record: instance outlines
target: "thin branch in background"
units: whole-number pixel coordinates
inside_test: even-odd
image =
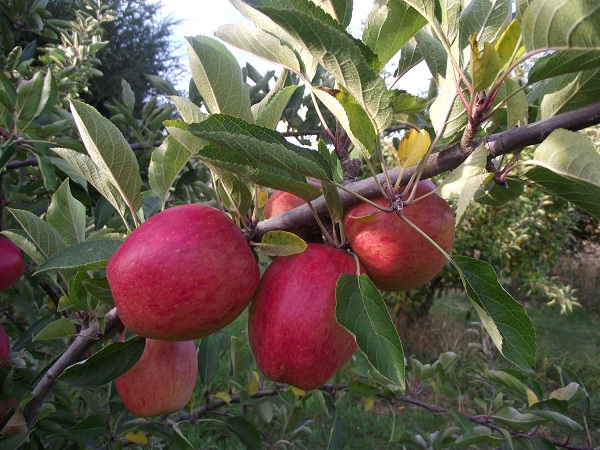
[[[69,347],[44,375],[39,381],[33,390],[31,399],[24,408],[24,414],[29,427],[33,424],[43,405],[52,392],[58,382],[58,378],[64,371],[68,367],[82,360],[87,353],[99,339],[110,334],[118,328],[121,324],[116,308],[112,308],[104,317],[104,332],[99,327],[97,323],[84,330],[77,336]]]

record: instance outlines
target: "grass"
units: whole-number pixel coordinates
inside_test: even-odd
[[[279,408],[286,401],[293,406],[293,395],[289,393],[288,398],[265,400],[269,409],[274,411],[268,424],[249,406],[245,418],[255,423],[263,433],[263,442],[266,437],[273,443],[281,440],[292,440],[297,448],[317,449],[326,448],[333,435],[338,448],[347,450],[400,448],[398,443],[389,444],[392,433],[404,430],[405,439],[419,434],[426,440],[435,438],[437,432],[455,424],[450,414],[436,414],[423,408],[404,404],[390,405],[386,400],[379,400],[367,405],[367,398],[347,393],[338,393],[334,407],[327,399],[328,394],[312,393],[305,398],[302,408]],[[588,418],[589,429],[597,431],[600,427],[600,406],[594,403],[600,390],[600,327],[582,311],[562,316],[554,309],[540,306],[527,308],[534,323],[538,338],[537,378],[546,395],[559,386],[557,365],[569,368],[578,375],[592,398],[592,405]],[[450,350],[462,355],[447,380],[462,394],[462,405],[467,412],[474,406],[473,397],[489,395],[489,386],[476,375],[491,364],[479,357],[478,348],[472,345],[481,341],[471,324],[478,317],[468,315],[469,303],[460,293],[436,301],[428,319],[409,330],[400,330],[406,355],[414,355],[424,363],[431,363],[443,352]],[[205,422],[186,426],[182,430],[197,449],[244,448],[231,432],[220,424]],[[229,368],[229,355],[226,351],[221,359],[220,379],[226,378]],[[500,355],[491,362],[493,368],[512,367]],[[582,432],[572,434],[571,442],[585,445],[587,436]],[[439,405],[457,409],[457,400],[444,399],[442,395]],[[423,400],[435,404],[437,398],[431,390],[423,392]],[[240,414],[240,405],[233,405],[219,412]],[[236,334],[243,333],[244,324],[240,322],[234,326]],[[600,432],[592,432],[592,438],[600,440]],[[302,428],[297,434],[292,437],[295,428]],[[415,448],[413,443],[407,443],[407,448]],[[582,422],[574,413],[573,418]]]

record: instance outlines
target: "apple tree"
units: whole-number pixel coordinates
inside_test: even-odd
[[[600,154],[581,129],[600,123],[600,8],[595,0],[560,2],[545,0],[376,0],[360,38],[346,31],[353,13],[352,0],[230,0],[248,20],[219,28],[216,35],[186,38],[192,79],[188,98],[154,76],[150,81],[167,91],[169,104],[152,97],[135,117],[135,94],[124,80],[121,98],[110,103],[110,119],[77,98],[87,76],[98,75],[93,55],[101,45],[98,18],[111,15],[100,3],[96,15],[82,12],[69,27],[45,16],[43,2],[25,3],[26,24],[42,34],[62,26],[63,41],[38,58],[4,36],[0,90],[1,249],[18,246],[25,258],[25,274],[17,281],[5,277],[23,271],[1,253],[0,277],[3,323],[9,337],[0,336],[2,368],[1,448],[122,448],[132,446],[191,448],[190,428],[221,429],[249,448],[303,446],[311,430],[302,413],[311,400],[323,405],[331,420],[330,448],[340,447],[344,433],[335,402],[345,395],[396,404],[411,404],[452,417],[452,425],[427,438],[394,425],[389,442],[407,446],[506,446],[512,448],[589,448],[590,396],[575,372],[559,367],[560,387],[549,388],[536,378],[536,332],[526,309],[503,288],[486,255],[462,255],[451,248],[475,200],[493,202],[502,211],[516,206],[527,184],[600,218]],[[381,292],[411,289],[435,277],[445,264],[455,273],[484,330],[482,348],[490,355],[502,355],[503,363],[491,362],[481,376],[490,388],[466,410],[449,377],[459,356],[449,351],[428,365],[406,354]],[[433,87],[427,99],[394,88],[403,75],[423,60],[431,73]],[[281,67],[280,73],[261,76],[250,66],[241,69],[227,45],[243,49]],[[392,168],[381,143],[402,129]],[[302,121],[301,102],[311,102],[306,118],[319,127],[311,140]],[[447,404],[431,404],[421,396],[430,388]],[[516,239],[499,230],[497,240]],[[480,217],[479,227],[495,218]],[[391,66],[395,79],[384,76]]]

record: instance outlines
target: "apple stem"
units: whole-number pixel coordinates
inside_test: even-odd
[[[337,187],[345,191],[354,196],[363,202],[364,202],[383,212],[392,212],[395,210],[390,207],[386,207],[374,202],[367,198],[348,188],[343,185],[336,183],[332,183]]]
[[[322,233],[324,238],[330,246],[337,247],[337,244],[330,234],[327,230],[311,203],[307,202],[308,205],[314,217],[316,222],[320,229]]]

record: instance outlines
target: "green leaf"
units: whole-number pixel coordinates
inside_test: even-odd
[[[121,244],[121,240],[95,240],[75,244],[55,254],[40,266],[36,272],[38,274],[54,271],[75,272],[82,270],[89,270],[105,268],[110,258]]]
[[[600,220],[600,190],[597,186],[591,185],[585,182],[580,182],[574,179],[565,177],[557,174],[550,169],[543,167],[533,167],[524,174],[525,178],[535,183],[548,192],[572,203],[590,214]]]
[[[412,38],[403,46],[400,53],[400,57],[396,71],[395,75],[401,77],[411,69],[420,63],[424,58],[421,52],[417,46],[416,39]]]
[[[440,133],[443,128],[443,137],[449,141],[453,141],[459,135],[463,133],[464,129],[468,122],[468,116],[467,111],[462,101],[457,94],[454,78],[455,74],[451,64],[447,65],[448,72],[441,88],[439,94],[430,107],[430,112],[432,124],[436,133]],[[464,96],[466,91],[462,91]]]
[[[260,102],[252,106],[252,110],[255,117],[255,122],[257,125],[272,129],[276,129],[278,123],[280,122],[282,114],[292,96],[299,86],[294,85],[283,88],[275,92],[271,95],[271,93]]]
[[[412,6],[416,10],[431,23],[435,23],[439,18],[439,11],[436,12],[438,2],[435,0],[404,0],[407,4]]]
[[[46,259],[51,257],[68,246],[67,244],[51,225],[29,211],[8,208],[8,209],[25,231],[29,239],[34,243],[41,253]]]
[[[414,38],[419,52],[423,57],[429,70],[433,76],[433,79],[440,85],[440,80],[446,78],[448,57],[443,46],[439,40],[426,32],[425,30],[421,30],[416,34]]]
[[[563,49],[568,48],[576,50],[600,50],[600,35],[598,31],[600,27],[600,4],[595,0],[560,0],[554,1],[532,0],[523,15],[522,29],[524,44],[527,51],[557,48]]]
[[[342,274],[338,280],[336,287],[336,319],[346,329],[355,336],[358,346],[365,354],[370,364],[380,373],[394,383],[404,389],[405,385],[404,356],[403,347],[386,305],[379,291],[365,274],[358,275]]]
[[[261,439],[256,426],[240,416],[236,416],[234,417],[230,417],[220,422],[233,432],[243,445],[248,449],[255,450],[261,449]]]
[[[333,175],[329,166],[317,152],[306,148],[297,146],[290,143],[276,131],[267,128],[249,124],[237,118],[221,114],[212,115],[203,122],[189,125],[189,130],[196,135],[212,143],[237,154],[242,157],[252,159],[264,164],[322,180],[331,180]]]
[[[600,97],[600,69],[592,69],[555,77],[542,84],[541,89],[543,97],[540,103],[540,119],[546,119],[554,116],[557,114],[574,110],[592,103]]]
[[[556,129],[535,150],[532,160],[526,161],[526,164],[532,164],[550,169],[557,174],[577,181],[585,182],[600,188],[600,154],[591,141],[583,134],[562,129]]]
[[[223,113],[238,117],[248,122],[253,120],[250,108],[250,100],[248,88],[243,82],[241,69],[235,58],[223,44],[211,38],[204,36],[187,37],[188,57],[193,80],[200,93],[209,112],[214,114]]]
[[[429,104],[429,101],[425,98],[413,95],[403,91],[393,91],[393,99],[391,105],[395,116],[402,114],[407,114],[422,113]]]
[[[357,103],[363,107],[379,130],[385,129],[391,121],[391,113],[386,85],[383,79],[372,69],[380,66],[368,48],[355,39],[320,9],[315,7],[312,3],[300,0],[245,0],[245,3],[264,14],[285,30],[308,50],[320,64],[334,76],[340,85],[354,97]]]
[[[42,101],[42,91],[44,88],[44,78],[41,72],[37,72],[30,80],[22,80],[17,89],[17,93],[15,109],[15,113],[20,120],[33,120],[40,109],[43,109]]]
[[[338,188],[333,184],[325,182],[321,186],[331,220],[335,223],[342,220],[344,211],[343,206]],[[323,141],[319,139],[318,144],[319,152],[325,157],[329,157],[330,162],[333,155],[329,155],[329,151]]]
[[[457,212],[456,210],[455,224],[458,225],[468,205],[481,185],[489,180],[492,174],[487,173],[485,168],[487,161],[487,148],[483,142],[471,155],[444,179],[440,188],[441,195],[445,198],[449,198],[458,197]]]
[[[124,200],[118,191],[104,175],[102,171],[96,165],[89,156],[67,148],[53,148],[52,150],[60,156],[74,169],[99,191],[111,204],[119,213],[124,221],[127,208]]]
[[[243,217],[249,211],[252,204],[252,195],[247,185],[236,175],[228,171],[220,170],[216,168],[212,168],[214,175],[214,181],[220,194],[222,200],[226,208],[232,210],[237,209]]]
[[[68,337],[77,336],[77,331],[73,322],[70,318],[62,317],[50,323],[33,337],[32,341],[49,340],[59,339]]]
[[[6,108],[9,113],[12,113],[14,110],[17,97],[17,91],[11,81],[0,70],[0,104]]]
[[[132,339],[122,342],[116,342],[108,345],[86,360],[72,365],[65,370],[58,378],[59,380],[75,386],[87,388],[100,386],[109,382],[131,369],[140,358],[145,348],[145,339],[137,336]]]
[[[600,51],[595,50],[587,51],[577,51],[567,50],[554,52],[537,59],[528,74],[527,84],[529,85],[545,79],[567,74],[574,73],[589,69],[595,69],[600,67]]]
[[[118,191],[132,214],[139,209],[142,203],[141,188],[142,183],[137,159],[129,145],[117,127],[109,120],[105,118],[92,107],[84,103],[72,99],[71,104],[71,110],[81,137],[92,160],[100,170],[102,174]]]
[[[295,39],[285,30],[260,12],[247,5],[244,0],[230,0],[230,3],[259,28],[275,38],[285,45],[292,49],[297,56],[297,60],[300,65],[303,76],[306,80],[312,80],[316,74],[318,62],[310,53],[310,52]],[[282,64],[284,68],[288,64]]]
[[[470,36],[476,33],[478,42],[487,42],[492,43],[497,42],[510,24],[512,20],[512,16],[513,0],[472,0],[465,8],[462,12],[460,19],[460,50],[468,48]]]
[[[576,431],[582,430],[583,428],[579,423],[569,417],[568,402],[564,400],[552,399],[548,399],[536,403],[529,408],[531,412],[539,416],[555,422],[561,426],[569,428]]]
[[[54,194],[46,216],[48,222],[53,228],[57,230],[65,242],[69,245],[85,241],[86,215],[85,206],[72,196],[69,184],[69,179],[66,179]]]
[[[367,159],[371,156],[375,149],[377,135],[370,118],[363,108],[345,91],[329,89],[329,88],[313,88],[314,95],[332,112],[348,135],[352,142],[362,153]]]
[[[308,201],[312,200],[320,196],[320,191],[313,186],[306,183],[306,178],[300,175],[277,168],[268,166],[213,145],[206,146],[204,141],[186,130],[176,127],[167,127],[168,132],[179,142],[211,168],[218,168],[230,171],[248,180],[260,185],[290,192]]]
[[[198,367],[200,380],[203,386],[205,387],[209,385],[218,373],[220,358],[220,348],[214,334],[212,334],[201,339],[198,349]]]
[[[362,38],[365,43],[378,55],[380,63],[379,70],[383,68],[390,59],[427,23],[427,19],[408,4],[402,0],[389,0],[386,2],[376,2],[368,17]]]
[[[497,276],[491,265],[484,261],[462,256],[453,256],[452,261],[458,271],[466,291],[482,322],[496,346],[503,356],[523,370],[529,371],[535,363],[536,351],[536,336],[533,324],[522,305],[513,299],[500,284]]]
[[[302,253],[307,247],[307,243],[301,238],[295,234],[285,231],[270,231],[263,236],[260,243],[253,243],[253,246],[259,249],[264,254],[270,256],[284,256]]]
[[[303,71],[303,65],[299,60],[298,55],[288,43],[248,22],[242,22],[234,25],[230,24],[221,26],[216,30],[215,35],[220,39],[235,47],[241,49],[286,68],[300,75]]]
[[[135,95],[129,83],[125,79],[121,79],[121,100],[122,102],[130,113],[134,113],[133,112],[135,105]]]
[[[527,387],[524,382],[519,379],[511,374],[505,371],[489,370],[485,372],[485,378],[491,382],[501,384],[513,390],[524,398],[528,397],[527,396]]]
[[[28,439],[33,430],[29,430],[10,437],[4,438],[0,441],[0,450],[12,450],[20,448],[23,443]]]
[[[207,116],[198,106],[189,100],[183,97],[177,96],[170,96],[169,98],[173,101],[177,109],[183,120],[187,123],[195,123],[203,121]]]
[[[330,15],[345,28],[350,24],[352,16],[353,0],[312,0]]]
[[[507,405],[489,417],[493,420],[510,427],[524,432],[528,432],[535,427],[547,422],[547,420],[536,415],[528,413],[521,413],[512,407],[508,406]]]
[[[9,238],[38,265],[42,264],[46,259],[40,252],[34,243],[26,237],[25,233],[21,230],[4,230],[0,233],[6,236]]]
[[[143,75],[147,78],[151,85],[165,94],[170,96],[173,95],[177,96],[179,93],[175,87],[168,81],[161,77],[157,75],[147,74]]]
[[[522,126],[528,124],[529,108],[529,104],[526,95],[519,84],[514,80],[510,78],[504,80],[499,92],[500,99],[497,96],[496,100],[505,99],[505,105],[503,108],[506,112],[506,128],[511,128],[517,126]],[[495,122],[494,115],[491,119]]]
[[[505,181],[507,182],[507,187],[502,186],[494,182],[490,182],[481,190],[475,194],[475,201],[481,204],[491,206],[501,206],[521,196],[524,191],[524,182],[513,177],[507,177]]]
[[[38,105],[36,110],[32,118],[36,118],[46,113],[55,106],[58,100],[58,92],[57,83],[52,74],[52,73],[49,69],[44,78],[44,82],[42,88]]]
[[[499,54],[492,43],[485,42],[483,53],[479,50],[475,33],[470,41],[471,47],[470,70],[471,70],[472,86],[475,93],[486,89],[493,83],[500,70],[501,66]]]
[[[193,155],[187,148],[171,136],[167,136],[163,143],[152,152],[151,160],[149,166],[149,172],[148,177],[150,186],[153,191],[161,200],[163,206],[170,195],[171,188],[175,180],[191,156]]]

